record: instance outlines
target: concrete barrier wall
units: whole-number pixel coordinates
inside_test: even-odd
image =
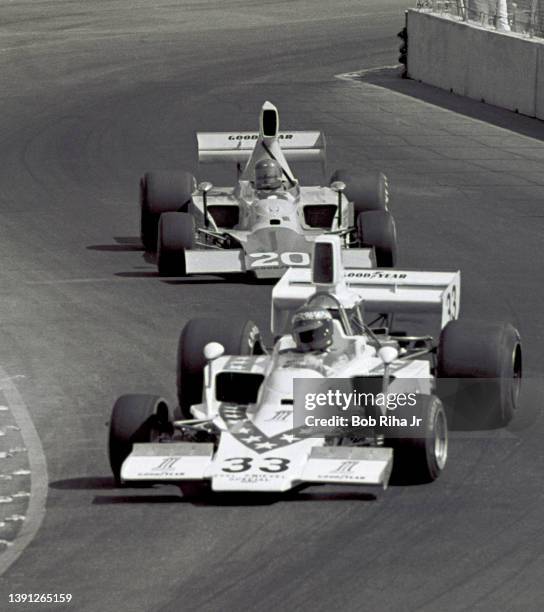
[[[536,116],[540,119],[544,119],[544,51],[543,46],[541,46],[537,61],[536,88]]]
[[[408,14],[408,75],[412,78],[465,96],[527,115],[544,119],[544,40],[525,38],[519,35],[499,32],[442,16],[411,10]]]

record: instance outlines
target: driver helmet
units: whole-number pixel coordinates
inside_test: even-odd
[[[294,315],[292,319],[292,334],[298,349],[303,352],[316,351],[323,351],[329,347],[333,341],[333,318],[331,314],[327,309],[305,306],[298,310]]]
[[[280,165],[275,159],[260,159],[255,165],[255,186],[257,190],[275,190],[282,187],[282,170]]]

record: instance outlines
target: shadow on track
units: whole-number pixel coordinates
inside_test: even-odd
[[[219,275],[198,275],[187,277],[163,277],[156,271],[156,255],[145,251],[140,238],[131,236],[132,237],[114,237],[116,244],[90,245],[85,248],[88,250],[107,252],[141,252],[143,261],[155,267],[155,270],[138,270],[115,273],[115,276],[121,278],[160,278],[163,283],[170,285],[227,284],[266,285],[273,285],[277,283],[278,278],[267,278],[259,279],[250,273],[246,273]]]
[[[344,491],[319,493],[309,492],[300,493],[292,492],[283,494],[245,493],[232,494],[228,493],[204,493],[200,496],[182,496],[182,493],[162,494],[157,489],[157,494],[133,495],[104,495],[96,496],[93,500],[93,505],[138,504],[187,503],[195,506],[208,507],[250,507],[269,506],[281,502],[343,501],[353,501],[368,502],[376,500],[376,496],[367,492]]]
[[[122,272],[115,273],[115,277],[126,278],[160,278],[159,272],[155,271],[150,271],[146,270],[146,271]]]
[[[122,278],[156,278],[161,280],[165,284],[174,286],[197,285],[203,284],[208,285],[238,285],[240,284],[258,286],[271,286],[277,283],[279,279],[258,279],[253,277],[249,274],[234,274],[223,276],[210,275],[206,276],[202,275],[197,276],[179,277],[170,277],[162,276],[156,271],[147,270],[143,271],[121,272],[115,273],[115,276]]]
[[[367,491],[339,489],[333,490],[309,490],[303,486],[284,493],[243,493],[213,492],[205,485],[198,483],[192,486],[187,483],[182,489],[174,485],[151,485],[117,487],[112,477],[84,477],[61,480],[51,482],[49,486],[53,489],[79,491],[85,490],[98,491],[114,491],[118,494],[101,494],[94,496],[92,505],[139,504],[187,503],[198,506],[216,507],[245,506],[265,506],[287,501],[292,502],[332,501],[376,501],[376,495]]]
[[[116,488],[114,480],[112,477],[81,477],[55,481],[49,483],[49,486],[54,489],[61,490],[89,490],[110,489],[114,489]]]
[[[198,283],[199,284],[203,283],[232,284],[240,285],[241,284],[257,286],[273,286],[278,282],[279,278],[270,279],[266,278],[262,279],[258,279],[250,274],[231,274],[221,277],[214,276],[202,277],[188,277],[165,280],[163,282],[170,285],[182,285]]]
[[[355,80],[385,88],[459,114],[488,123],[531,138],[544,141],[544,121],[523,115],[488,104],[414,80],[400,78],[400,69],[394,68],[368,73],[354,79]]]
[[[86,247],[89,250],[109,252],[143,252],[144,250],[143,246],[139,238],[135,237],[116,237],[114,237],[116,244],[96,245],[90,245]]]

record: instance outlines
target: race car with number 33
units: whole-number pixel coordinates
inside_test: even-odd
[[[322,483],[387,486],[391,473],[396,482],[419,483],[435,480],[447,464],[449,423],[466,429],[506,426],[518,408],[522,365],[520,334],[510,324],[469,322],[459,319],[460,272],[428,272],[343,268],[340,237],[327,235],[315,240],[312,268],[290,268],[272,291],[272,332],[277,341],[268,353],[263,346],[258,329],[250,320],[237,324],[199,318],[188,322],[180,335],[177,370],[179,406],[174,411],[160,396],[124,395],[116,401],[110,421],[109,454],[113,474],[118,483],[166,483],[182,485],[194,481],[210,483],[213,491],[284,492],[303,485]],[[388,423],[349,430],[342,429],[321,433],[298,424],[294,403],[295,380],[316,383],[339,379],[350,382],[354,389],[376,388],[386,394],[414,394],[416,405],[396,407],[395,416],[411,424]],[[437,343],[431,336],[410,336],[388,328],[394,314],[426,315],[437,312],[441,330]],[[375,416],[385,416],[386,409],[372,408]],[[373,312],[378,318],[373,323],[364,321]]]
[[[389,189],[386,176],[381,171],[358,177],[339,169],[332,175],[329,186],[300,186],[287,161],[318,161],[325,168],[325,139],[321,132],[302,131],[280,132],[278,110],[268,101],[261,108],[259,132],[218,133],[202,132],[197,134],[199,164],[231,162],[236,165],[238,177],[235,187],[215,187],[207,180],[198,184],[191,172],[147,172],[140,180],[141,238],[146,251],[155,252],[160,275],[220,274],[252,272],[258,277],[278,277],[290,266],[308,267],[310,263],[313,242],[318,235],[329,232],[340,236],[347,265],[390,267],[395,266],[397,255],[396,226],[388,209]]]

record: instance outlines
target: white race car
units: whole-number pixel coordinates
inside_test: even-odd
[[[335,171],[328,186],[300,186],[287,161],[318,161],[325,165],[325,141],[322,132],[280,132],[278,110],[267,101],[261,109],[259,132],[197,133],[199,163],[221,163],[228,161],[237,164],[238,176],[235,187],[215,187],[209,182],[196,183],[194,176],[187,172],[147,172],[140,182],[141,220],[141,239],[147,251],[157,251],[157,263],[160,274],[174,276],[252,272],[258,277],[280,277],[289,266],[309,267],[313,241],[319,235],[327,231],[341,236],[347,264],[359,267],[391,267],[395,265],[397,248],[395,223],[388,209],[389,191],[386,176],[381,173],[372,173],[357,179],[343,171]]]
[[[180,335],[178,362],[179,407],[174,411],[158,396],[123,395],[115,404],[110,423],[109,454],[113,473],[118,483],[182,483],[195,480],[210,482],[213,491],[244,491],[283,492],[305,484],[327,483],[387,486],[392,471],[398,482],[427,482],[436,479],[446,464],[448,448],[448,420],[467,418],[460,426],[493,427],[507,424],[517,407],[521,374],[521,344],[517,331],[509,324],[477,325],[459,320],[460,273],[343,269],[340,239],[336,236],[322,236],[315,241],[312,269],[290,268],[273,290],[272,331],[277,340],[269,353],[263,349],[257,328],[250,321],[239,325],[206,319],[191,319]],[[317,386],[340,380],[352,392],[373,389],[387,397],[412,396],[411,405],[397,405],[392,415],[388,405],[366,406],[359,412],[359,423],[313,422],[294,393],[295,381]],[[433,312],[439,314],[442,330],[437,344],[430,336],[411,337],[365,323],[368,313],[400,313],[423,314]],[[334,416],[333,405],[324,410]],[[461,397],[463,411],[455,405]],[[454,394],[447,383],[455,384]]]

